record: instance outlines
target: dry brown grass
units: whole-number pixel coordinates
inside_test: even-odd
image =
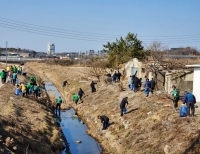
[[[0,122],[0,127],[1,133],[3,140],[0,144],[0,147],[6,154],[8,150],[15,153],[25,153],[26,150],[30,151],[34,154],[41,153],[52,153],[51,148],[53,146],[58,146],[61,141],[59,132],[55,134],[52,129],[57,129],[52,115],[50,111],[42,101],[46,101],[43,98],[36,100],[31,96],[27,98],[14,95],[14,90],[15,90],[14,86],[10,84],[5,84],[0,90],[0,117],[1,115]],[[8,149],[7,149],[3,143],[7,137],[13,138],[14,140],[13,144],[9,145]],[[59,143],[55,144],[50,142],[50,139],[53,135],[55,139],[55,137],[59,138]],[[12,150],[17,144],[17,150]],[[21,79],[24,77],[20,77]]]
[[[81,76],[85,77],[87,69],[81,68],[42,65],[37,65],[37,63],[31,63],[26,65],[26,67],[30,66],[34,66],[33,71],[40,75],[45,77],[52,81],[63,95],[67,102],[69,104],[75,108],[89,126],[88,134],[90,134],[99,140],[105,149],[104,153],[114,153],[112,154],[120,153],[131,154],[135,153],[140,154],[157,154],[164,153],[164,148],[168,145],[170,154],[181,154],[193,151],[193,146],[199,138],[199,130],[198,126],[200,121],[198,118],[179,118],[177,113],[174,111],[172,102],[167,98],[165,94],[155,95],[146,98],[142,92],[134,93],[128,90],[124,91],[119,91],[119,84],[106,84],[102,82],[97,84],[97,92],[91,94],[89,85],[91,80],[85,83],[78,83]],[[85,91],[86,95],[83,99],[83,103],[80,104],[75,107],[71,100],[71,95],[73,92],[77,92],[80,86]],[[104,114],[108,116],[113,124],[105,131],[101,131],[101,125],[96,116],[100,114]],[[127,95],[129,98],[129,104],[127,108],[130,113],[120,118],[120,111],[119,106],[121,99]],[[62,83],[66,78],[70,84],[63,88],[61,87]]]

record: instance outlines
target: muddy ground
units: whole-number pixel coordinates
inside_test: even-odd
[[[161,153],[172,154],[194,153],[196,154],[200,153],[199,136],[200,135],[199,118],[179,118],[173,107],[172,102],[165,93],[161,93],[159,92],[149,97],[145,97],[143,93],[141,92],[134,93],[127,88],[126,81],[124,81],[120,84],[116,83],[107,84],[102,81],[97,83],[97,93],[91,93],[89,83],[90,85],[92,77],[88,75],[90,70],[89,68],[81,67],[68,67],[56,65],[52,65],[43,63],[30,62],[25,64],[25,71],[36,74],[45,80],[50,80],[59,90],[68,104],[63,104],[62,108],[67,108],[68,106],[72,106],[76,109],[78,113],[88,125],[89,127],[88,133],[97,139],[101,144],[104,149],[103,153],[116,154],[135,154],[133,153],[142,154],[163,154]],[[72,101],[72,93],[77,92],[80,87],[85,91],[86,95],[81,103],[76,106]],[[120,111],[119,106],[121,99],[126,96],[129,96],[128,114],[120,118]],[[103,114],[106,115],[110,118],[111,126],[106,130],[101,130],[102,126],[96,116]],[[62,89],[62,82],[67,79],[69,84]],[[121,84],[124,90],[121,91],[121,85]]]
[[[31,95],[27,97],[23,97],[14,95],[15,86],[10,84],[4,84],[0,89],[0,154],[11,154],[9,153],[17,154],[48,154],[59,153],[59,151],[62,147],[62,140],[60,137],[60,131],[55,122],[50,105],[51,104],[47,103],[49,99],[44,89],[40,98],[38,100]],[[25,82],[29,81],[24,77],[19,75],[19,80]]]

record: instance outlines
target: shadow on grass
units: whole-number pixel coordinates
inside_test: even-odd
[[[112,122],[108,124],[110,125],[109,126],[113,125],[114,124],[116,123]]]
[[[128,114],[139,109],[140,108],[136,108],[132,109],[125,113]]]

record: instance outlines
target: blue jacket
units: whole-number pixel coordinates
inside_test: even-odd
[[[183,100],[183,104],[188,103],[194,103],[195,104],[196,103],[196,99],[194,95],[188,92],[187,92],[184,97]]]
[[[22,89],[16,88],[15,93],[16,95],[20,95],[22,93],[21,90]]]
[[[151,88],[151,82],[150,81],[146,81],[144,87],[147,88]]]

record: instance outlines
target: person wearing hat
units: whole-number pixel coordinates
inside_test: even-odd
[[[60,95],[56,100],[56,116],[57,114],[57,109],[59,113],[59,117],[60,115],[60,109],[62,101],[62,99]]]
[[[187,112],[187,116],[193,116],[194,118],[195,108],[196,99],[195,96],[191,93],[190,93],[187,91],[184,92],[183,104],[186,104],[188,109]],[[190,111],[191,109],[191,113],[190,115]]]

